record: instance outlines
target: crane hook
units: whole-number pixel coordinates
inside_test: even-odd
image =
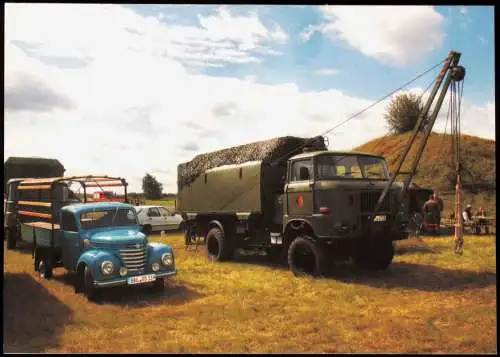
[[[451,79],[457,82],[461,81],[464,79],[465,75],[466,72],[464,67],[459,65],[460,66],[456,66],[451,69]]]

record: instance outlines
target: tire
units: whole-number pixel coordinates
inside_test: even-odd
[[[45,259],[41,259],[38,264],[38,271],[40,278],[44,279],[48,279],[47,280],[52,278],[53,271],[52,264],[49,260]]]
[[[152,234],[152,229],[151,225],[144,225],[142,228],[142,232],[148,236]]]
[[[86,298],[90,301],[96,301],[97,293],[97,289],[93,284],[93,277],[90,268],[86,265],[82,272],[83,292]]]
[[[234,250],[230,243],[226,238],[224,232],[220,228],[216,227],[209,230],[208,235],[207,233],[205,244],[207,256],[210,260],[218,261],[222,261],[227,260],[231,258],[234,252]]]
[[[6,228],[7,242],[7,247],[10,251],[11,250],[15,249],[17,245],[17,241],[16,232],[14,229],[10,228]]]
[[[288,250],[288,266],[295,276],[309,275],[315,277],[322,275],[324,273],[326,266],[326,261],[323,248],[317,241],[313,241],[309,236],[301,236],[294,239]]]

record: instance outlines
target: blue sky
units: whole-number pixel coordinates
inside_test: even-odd
[[[301,90],[322,90],[341,87],[346,94],[367,98],[376,99],[400,85],[443,59],[450,49],[463,53],[461,61],[468,73],[466,87],[469,100],[474,103],[480,104],[494,99],[494,23],[493,6],[438,6],[435,10],[444,17],[444,41],[441,47],[426,56],[422,56],[414,66],[397,68],[379,62],[364,55],[343,42],[334,42],[318,33],[314,34],[308,42],[301,40],[300,35],[308,25],[321,23],[324,19],[318,7],[306,6],[231,6],[231,12],[235,15],[257,12],[263,24],[279,23],[290,38],[289,42],[277,47],[284,54],[280,56],[262,56],[265,62],[234,65],[229,64],[223,68],[205,68],[203,72],[212,76],[243,77],[253,75],[262,82],[272,84],[287,82],[297,83]],[[211,15],[217,10],[217,6],[163,6],[129,5],[133,9],[143,15],[156,15],[160,12],[166,14],[165,22],[193,25],[198,25],[198,15]],[[335,76],[315,76],[313,73],[324,68],[335,68],[341,72]],[[432,81],[432,77],[426,77],[416,83],[424,87]],[[422,33],[421,37],[425,40],[426,35]]]
[[[55,4],[7,4],[5,15],[5,105],[4,114],[5,156],[39,156],[58,158],[67,169],[67,174],[96,173],[128,177],[131,191],[140,190],[142,176],[147,172],[157,176],[167,192],[176,192],[176,166],[204,152],[289,134],[306,137],[321,133],[366,107],[445,58],[451,49],[462,53],[461,63],[467,71],[462,112],[462,132],[495,140],[493,7],[425,6],[235,6]],[[387,133],[384,114],[391,97],[329,134],[330,149],[349,150]],[[437,76],[437,68],[404,90],[419,93]],[[445,131],[446,99],[434,128],[438,132]]]

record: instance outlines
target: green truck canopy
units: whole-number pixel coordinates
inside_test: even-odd
[[[9,179],[14,178],[41,178],[63,176],[65,169],[63,165],[56,159],[33,157],[9,157],[4,164],[4,187]]]
[[[292,156],[302,152],[302,149],[306,148],[310,150],[322,150],[326,149],[323,136],[304,138],[289,136],[255,142],[198,155],[191,161],[178,165],[178,191],[180,192],[182,188],[194,182],[196,178],[207,170],[221,166],[239,164],[251,161],[262,161],[265,165],[274,161],[283,162],[287,160]]]

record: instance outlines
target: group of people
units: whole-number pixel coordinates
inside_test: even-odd
[[[418,212],[415,213],[415,221],[417,228],[417,236],[420,232],[423,225],[427,231],[431,231],[438,232],[440,228],[441,217],[444,209],[444,205],[443,201],[439,195],[438,191],[434,191],[434,192],[425,203],[422,209],[422,213]],[[488,232],[488,223],[486,210],[481,206],[475,216],[477,217],[477,224],[479,227],[484,226],[487,234]],[[474,222],[473,216],[474,217],[471,204],[467,204],[465,209],[462,214],[463,220],[465,222]],[[449,218],[453,221],[456,215],[452,213]]]

